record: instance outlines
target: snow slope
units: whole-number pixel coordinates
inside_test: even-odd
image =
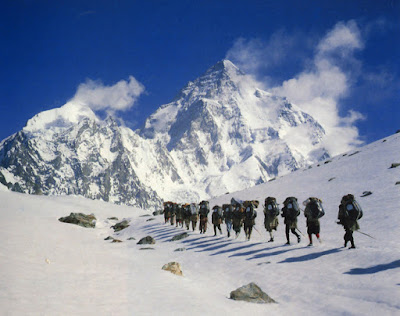
[[[250,241],[244,241],[243,231],[239,239],[227,238],[223,224],[224,235],[214,237],[211,227],[203,236],[196,231],[183,241],[169,242],[171,238],[184,230],[163,223],[162,216],[141,217],[150,212],[71,196],[55,197],[35,196],[0,190],[0,240],[0,314],[9,315],[188,315],[237,315],[245,313],[255,315],[400,315],[400,255],[399,237],[400,215],[398,211],[400,199],[400,167],[390,169],[391,163],[399,163],[400,134],[396,134],[352,152],[335,157],[305,170],[301,170],[247,190],[225,195],[210,201],[210,206],[227,202],[233,197],[240,199],[258,199],[262,202],[266,196],[275,196],[280,203],[288,196],[297,196],[300,202],[313,195],[323,199],[326,214],[321,220],[321,236],[323,243],[308,247],[306,237],[299,244],[285,245],[283,219],[278,229],[274,243],[267,243],[268,237],[263,227],[262,207],[258,209],[255,231]],[[343,247],[343,228],[335,224],[340,198],[347,193],[353,193],[364,210],[364,216],[360,221],[361,230],[376,239],[354,232],[357,249],[349,250]],[[251,281],[255,282],[279,304],[266,305],[232,301],[228,298],[231,291]],[[94,213],[99,218],[95,229],[88,229],[58,222],[58,218],[72,212]],[[109,228],[116,221],[108,220],[110,216],[129,219],[132,225],[117,235]],[[162,270],[161,266],[171,261],[181,262],[184,276],[179,277]],[[140,250],[137,240],[151,234],[157,241],[152,250]],[[122,239],[122,244],[102,240],[109,235]],[[299,229],[305,234],[305,218],[300,214]],[[360,197],[364,191],[371,191],[372,195]],[[179,247],[185,247],[186,251],[174,252]],[[137,241],[128,241],[128,237],[135,237]]]

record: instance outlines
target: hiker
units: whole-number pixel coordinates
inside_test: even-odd
[[[166,224],[169,220],[170,221],[171,216],[172,212],[172,202],[168,201],[163,203],[164,207],[164,216],[165,222]]]
[[[357,221],[362,218],[363,214],[362,210],[360,206],[354,198],[354,195],[350,194],[346,194],[348,195],[343,196],[341,202],[339,206],[338,218],[339,220],[338,224],[343,225],[345,230],[344,241],[344,248],[350,240],[351,246],[349,249],[356,248],[355,246],[353,234],[354,231],[359,230],[359,225]]]
[[[319,198],[311,197],[302,203],[305,205],[304,215],[306,218],[307,232],[309,239],[309,246],[313,246],[312,238],[312,234],[315,234],[319,242],[321,242],[319,232],[320,234],[320,225],[319,218],[325,215],[324,210],[322,206],[322,202]]]
[[[195,231],[198,219],[199,212],[198,207],[199,206],[195,203],[191,203],[190,206],[190,220],[192,223],[192,227],[193,231]]]
[[[213,208],[212,217],[212,223],[214,227],[214,236],[218,235],[217,234],[217,227],[221,235],[222,233],[221,226],[223,219],[223,211],[221,207],[217,205],[216,204]]]
[[[285,232],[287,241],[286,245],[290,245],[289,231],[290,232],[291,231],[297,238],[298,243],[300,243],[301,239],[300,235],[296,232],[297,226],[297,218],[300,213],[300,209],[297,202],[297,198],[293,197],[287,197],[283,203],[284,205],[281,216],[284,217],[284,222],[286,226],[285,228]]]
[[[189,230],[190,226],[191,216],[192,215],[191,213],[190,204],[187,203],[183,205],[182,204],[183,221],[187,230]]]
[[[230,233],[232,229],[232,228],[233,208],[231,204],[223,204],[222,208],[223,208],[224,221],[225,221],[226,226],[227,230],[227,234],[228,238],[230,237]]]
[[[183,226],[183,210],[181,204],[174,204],[175,208],[176,224],[176,226],[177,228],[179,224],[182,228]]]
[[[208,215],[209,211],[210,213],[209,206],[209,202],[207,201],[201,201],[199,205],[200,207],[199,213],[200,217],[200,233],[205,233],[207,229]]]
[[[233,229],[234,230],[236,234],[236,238],[238,238],[239,234],[240,234],[241,228],[243,222],[244,214],[244,210],[242,204],[238,202],[235,203],[233,207],[232,219]]]
[[[176,203],[171,202],[171,211],[170,224],[173,225],[175,224],[176,214]]]
[[[275,230],[276,231],[279,224],[278,216],[280,211],[278,205],[276,201],[276,198],[272,197],[268,197],[265,199],[264,214],[264,223],[265,229],[269,232],[270,238],[271,239],[267,242],[272,242],[274,241],[273,230]]]
[[[253,227],[255,224],[255,219],[257,215],[257,213],[255,209],[258,205],[258,201],[245,201],[244,206],[245,206],[244,225],[244,229],[247,241],[248,240],[250,240],[251,235]]]

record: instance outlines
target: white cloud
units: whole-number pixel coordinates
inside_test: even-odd
[[[94,111],[103,110],[111,114],[115,113],[117,111],[124,111],[131,108],[145,89],[143,85],[136,80],[133,76],[129,76],[129,81],[122,80],[111,86],[106,86],[99,82],[88,79],[85,83],[80,84],[75,95],[72,100],[84,104],[89,107]]]
[[[226,59],[230,60],[242,70],[247,73],[257,77],[262,70],[267,70],[270,68],[274,68],[287,62],[289,57],[293,62],[301,58],[302,58],[305,47],[309,46],[308,44],[309,38],[305,37],[304,34],[298,32],[295,34],[289,34],[283,30],[279,30],[271,35],[271,36],[267,42],[257,38],[250,39],[240,38],[235,41],[231,49],[229,49],[225,57]],[[292,53],[296,50],[296,54]]]
[[[324,38],[320,42],[317,48],[319,54],[329,53],[341,51],[344,54],[351,54],[354,49],[362,49],[364,45],[361,39],[360,31],[355,21],[351,20],[346,23],[342,22],[338,22],[332,30],[328,32]]]
[[[303,110],[313,116],[324,128],[327,133],[322,145],[333,155],[350,150],[361,143],[357,128],[353,125],[356,121],[365,118],[360,113],[350,110],[348,116],[342,117],[339,112],[340,108],[340,100],[347,96],[351,88],[352,76],[351,70],[358,67],[358,62],[353,56],[355,51],[364,48],[360,30],[353,20],[346,23],[340,22],[322,38],[317,47],[314,58],[307,68],[293,78],[285,81],[279,86],[272,89],[274,93],[284,96],[297,105]],[[342,65],[347,64],[346,69]]]

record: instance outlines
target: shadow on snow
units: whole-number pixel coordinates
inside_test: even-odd
[[[390,263],[377,265],[366,268],[354,268],[344,273],[345,274],[355,275],[372,274],[392,269],[400,268],[400,260],[397,260]]]
[[[323,256],[336,253],[342,251],[342,248],[335,248],[333,249],[324,251],[310,254],[304,255],[303,256],[286,258],[285,260],[278,262],[281,263],[300,262],[307,261],[311,260],[316,259]],[[304,249],[308,247],[303,247],[305,248],[297,248],[300,249]]]

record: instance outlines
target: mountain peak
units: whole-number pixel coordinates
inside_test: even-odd
[[[71,126],[76,124],[82,120],[86,118],[96,120],[96,116],[92,110],[88,107],[83,104],[71,101],[61,107],[41,112],[29,120],[24,128],[24,131],[29,132],[33,132],[46,130],[50,128],[63,128]]]
[[[225,59],[218,62],[213,66],[207,70],[206,74],[208,74],[218,72],[222,72],[230,74],[237,74],[244,75],[244,74],[237,66],[233,64],[230,60]]]

